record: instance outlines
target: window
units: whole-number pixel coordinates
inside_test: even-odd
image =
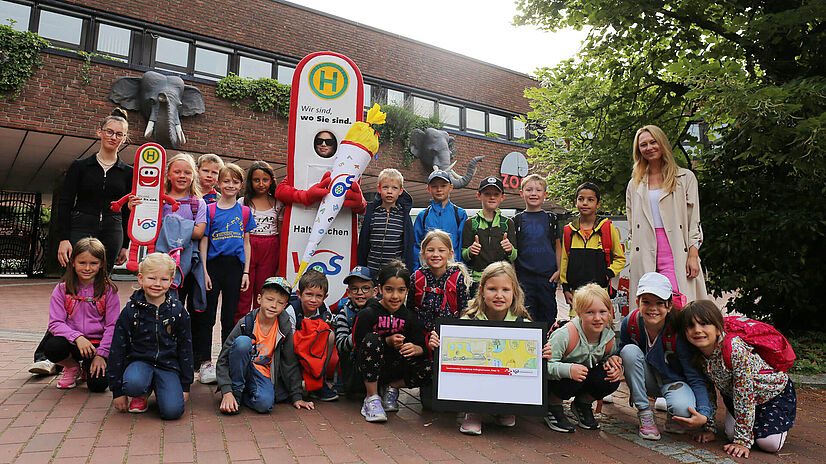
[[[290,85],[292,84],[293,75],[295,70],[293,67],[286,66],[282,65],[278,65],[277,72],[277,79],[281,84]]]
[[[493,114],[489,114],[489,131],[500,135],[507,136],[507,120],[504,116]]]
[[[131,30],[106,24],[99,24],[98,28],[97,43],[96,50],[101,53],[120,59],[122,61],[128,60],[131,40]]]
[[[466,126],[466,130],[470,131],[485,133],[485,112],[469,108],[465,108]]]
[[[49,11],[41,11],[38,33],[42,37],[67,44],[79,46],[81,42],[81,38],[83,26],[83,19]]]
[[[196,48],[195,57],[194,76],[214,80],[219,80],[227,75],[229,59],[229,55],[225,53],[198,47]]]
[[[272,63],[252,58],[241,56],[240,58],[238,75],[243,78],[250,78],[254,79],[265,78],[271,78],[273,65]]]
[[[363,102],[364,108],[369,109],[372,105],[372,85],[364,83],[363,86],[363,91],[364,95]]]
[[[396,90],[391,89],[387,89],[387,104],[400,107],[404,107],[405,97],[404,93]]]
[[[29,28],[29,22],[31,10],[31,7],[27,5],[23,5],[2,0],[0,0],[0,24],[4,25],[8,25],[10,20],[14,21],[13,29],[19,31],[27,31]]]
[[[412,98],[413,108],[413,112],[418,115],[426,118],[430,118],[434,115],[435,111],[435,103],[434,101],[415,96]]]
[[[446,126],[450,126],[455,128],[459,128],[461,124],[460,117],[461,112],[461,108],[454,106],[441,103],[439,105],[439,118]]]
[[[521,139],[526,137],[525,123],[518,119],[514,118],[512,121],[512,134],[514,139]]]
[[[155,61],[155,68],[164,69],[182,73],[186,73],[187,71],[189,52],[189,43],[163,37],[158,37],[156,42]]]

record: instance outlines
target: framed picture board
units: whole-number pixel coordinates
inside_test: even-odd
[[[473,412],[492,414],[541,415],[547,414],[548,403],[545,361],[541,357],[542,348],[546,340],[547,322],[509,322],[477,321],[439,318],[436,329],[440,339],[440,348],[433,352],[433,410]]]

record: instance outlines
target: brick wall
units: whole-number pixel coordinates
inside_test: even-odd
[[[357,63],[363,74],[512,111],[524,113],[530,110],[522,90],[537,84],[533,79],[450,52],[387,33],[346,22],[274,0],[251,0],[241,3],[225,1],[210,2],[199,0],[169,4],[150,0],[111,0],[105,3],[106,11],[231,42],[245,45],[300,59],[312,52],[330,50],[343,53]],[[102,8],[100,1],[82,0],[69,0],[69,2],[95,9]]]

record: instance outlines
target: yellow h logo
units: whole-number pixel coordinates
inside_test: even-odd
[[[311,69],[308,76],[309,87],[314,94],[320,98],[327,100],[333,100],[342,96],[347,90],[349,83],[349,78],[347,73],[340,65],[330,62],[324,62],[318,64]]]

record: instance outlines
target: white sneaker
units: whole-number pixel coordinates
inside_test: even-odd
[[[657,397],[655,401],[655,410],[662,411],[667,411],[667,403],[664,397]]]
[[[29,366],[28,371],[33,374],[40,375],[55,375],[56,373],[57,365],[48,360],[42,360],[33,363]]]
[[[216,383],[217,381],[216,373],[214,364],[210,361],[211,362],[206,362],[201,365],[199,371],[199,382],[203,384],[209,384]]]

